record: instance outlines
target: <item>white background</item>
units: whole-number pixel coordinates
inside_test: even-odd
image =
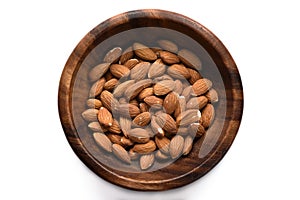
[[[0,130],[0,200],[28,199],[35,200],[39,199],[108,200],[194,200],[203,199],[207,200],[224,199],[236,200],[241,199],[286,199],[290,200],[299,199],[300,162],[299,97],[299,78],[300,14],[298,1],[261,1],[257,0],[247,1],[205,1],[153,0],[149,1],[133,0],[87,1],[22,1],[13,0],[0,2],[0,61],[1,65],[0,80],[1,101],[0,108],[1,121]],[[87,32],[106,19],[122,12],[143,8],[158,8],[177,12],[196,20],[208,28],[218,36],[233,56],[239,69],[243,82],[245,103],[242,123],[234,143],[222,161],[210,173],[188,186],[164,192],[135,192],[118,187],[103,180],[87,169],[75,155],[66,140],[60,123],[57,106],[57,98],[59,79],[66,61],[74,48]]]

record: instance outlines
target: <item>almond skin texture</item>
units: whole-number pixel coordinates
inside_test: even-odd
[[[178,102],[178,100],[179,96],[175,93],[174,92],[170,92],[165,98],[163,102],[163,106],[165,110],[166,113],[168,114],[172,114],[175,110],[177,106]]]
[[[147,76],[148,72],[149,69],[151,64],[148,62],[140,62],[131,69],[130,76],[131,79],[134,80],[138,81],[143,79]]]
[[[159,136],[162,137],[164,136],[164,131],[161,126],[160,127],[156,121],[156,117],[154,116],[152,116],[151,121],[151,128],[154,134]]]
[[[126,66],[118,64],[112,64],[110,67],[110,72],[117,78],[127,77],[130,73],[130,71]]]
[[[103,106],[109,110],[111,113],[114,110],[116,110],[119,104],[117,100],[114,98],[113,94],[106,90],[104,90],[100,95],[101,103],[102,101]]]
[[[131,128],[131,119],[124,117],[121,116],[119,119],[119,123],[122,131],[123,133],[126,137],[128,136],[128,132]]]
[[[182,152],[184,145],[184,138],[182,137],[183,136],[177,135],[173,137],[170,142],[169,151],[171,158],[174,159],[178,158],[182,153]]]
[[[82,114],[82,116],[85,120],[91,122],[96,121],[99,119],[97,118],[99,110],[97,109],[90,108],[90,109],[85,110]]]
[[[192,89],[192,95],[197,96],[204,94],[212,87],[212,83],[209,79],[203,78],[204,79],[200,79],[193,84]]]
[[[157,59],[157,55],[148,47],[142,44],[138,43],[134,43],[133,45],[133,49],[136,55],[140,58],[147,61],[153,61]]]
[[[116,86],[113,92],[113,96],[117,98],[117,97],[121,97],[126,89],[128,88],[136,82],[133,80],[129,80],[124,82],[123,82]]]
[[[211,124],[213,121],[215,116],[215,112],[214,108],[212,104],[208,104],[203,108],[202,113],[201,119],[200,121],[203,126],[203,127],[207,129]]]
[[[210,89],[205,95],[207,98],[209,102],[213,103],[217,103],[219,100],[217,91],[214,89]]]
[[[88,124],[88,128],[94,132],[101,132],[101,133],[106,131],[105,128],[102,127],[98,121],[93,121],[95,122],[91,122]]]
[[[184,146],[182,152],[183,155],[185,155],[189,154],[193,146],[193,138],[191,136],[187,136],[184,140]]]
[[[120,47],[116,47],[112,49],[108,52],[107,53],[104,58],[103,61],[109,63],[116,63],[119,59],[122,53],[122,49]]]
[[[140,110],[137,106],[130,104],[120,104],[117,109],[116,114],[119,114],[126,117],[135,117],[140,114]]]
[[[135,129],[131,129],[128,133],[128,138],[137,143],[147,143],[150,139],[150,137],[148,133],[145,129],[139,128],[133,128]]]
[[[169,150],[170,140],[166,137],[157,137],[156,135],[155,140],[155,142],[160,151],[166,154],[169,154]]]
[[[187,66],[192,68],[196,70],[201,70],[202,68],[202,64],[199,58],[192,52],[186,49],[183,49],[178,52],[178,56],[182,62],[183,63]]]
[[[93,134],[93,137],[96,142],[98,145],[99,146],[104,150],[108,152],[112,152],[112,144],[108,137],[105,134],[97,132]]]
[[[180,62],[180,60],[177,55],[174,54],[170,52],[166,51],[160,51],[159,53],[160,57],[163,61],[165,63],[169,65],[175,64]]]
[[[148,112],[144,112],[136,116],[133,120],[133,125],[141,126],[145,126],[149,124],[151,120],[151,114]]]
[[[111,133],[107,134],[107,136],[113,144],[116,144],[123,145],[121,141],[122,136],[121,136],[117,134],[116,134]]]
[[[190,124],[189,128],[189,132],[193,135],[195,135],[195,137],[202,137],[205,133],[206,132],[204,127],[199,123],[194,123]]]
[[[118,84],[118,80],[114,78],[110,79],[110,80],[105,82],[104,87],[103,87],[105,90],[112,91],[117,84]]]
[[[146,170],[150,168],[153,164],[155,159],[154,154],[145,154],[147,155],[142,155],[140,158],[140,167],[142,170]]]
[[[171,133],[175,133],[177,132],[177,128],[176,123],[172,117],[168,114],[164,113],[159,114],[156,118],[155,118],[158,125],[167,132]]]
[[[124,67],[125,66],[129,69],[131,69],[140,62],[139,61],[139,60],[134,58],[132,59],[130,59],[124,63]]]
[[[197,109],[191,109],[187,110],[179,114],[176,118],[176,124],[181,126],[185,126],[189,125],[194,122],[198,122],[201,116],[201,114],[199,110]]]
[[[187,103],[187,109],[201,109],[206,106],[207,102],[208,104],[208,100],[205,96],[201,96],[199,97],[194,97],[190,99]]]
[[[154,141],[152,140],[148,141],[147,143],[141,144],[135,144],[132,149],[134,150],[132,151],[143,154],[147,154],[152,152],[155,151],[156,147],[156,145]]]
[[[148,78],[152,78],[161,76],[165,73],[166,69],[166,67],[164,63],[163,63],[161,59],[157,59],[150,67],[148,73]]]
[[[178,115],[186,110],[186,100],[184,96],[179,96],[178,101],[178,103],[176,107],[174,112],[174,116],[177,117]]]
[[[119,123],[116,119],[113,119],[113,121],[112,125],[108,127],[108,131],[112,133],[119,134],[121,133],[121,129]]]
[[[134,55],[132,47],[131,46],[127,48],[122,54],[120,58],[120,63],[123,64],[125,63],[132,58],[133,58]]]
[[[139,94],[138,97],[139,100],[143,100],[145,98],[149,96],[152,96],[153,94],[153,87],[151,87],[143,89]]]
[[[175,80],[174,82],[175,86],[173,90],[173,91],[179,95],[182,93],[183,89],[183,85],[181,81],[179,80]]]
[[[150,106],[152,108],[156,109],[160,109],[162,107],[163,103],[163,99],[159,98],[155,96],[149,96],[145,98],[144,101],[144,102]]]
[[[158,43],[159,46],[163,49],[170,52],[176,53],[178,50],[178,48],[176,44],[168,40],[159,40]]]
[[[124,95],[126,98],[127,99],[131,100],[135,98],[142,90],[152,85],[152,80],[150,79],[143,79],[145,80],[141,80],[135,83],[129,87],[125,90]]]
[[[161,81],[155,84],[153,88],[154,94],[159,96],[161,95],[165,95],[172,91],[173,90],[175,86],[174,81],[170,80],[164,80],[162,81]]]
[[[110,63],[102,63],[96,66],[91,69],[88,75],[90,80],[91,81],[93,82],[100,79],[108,70],[110,66]]]
[[[102,102],[100,100],[96,99],[89,99],[86,101],[86,105],[90,108],[94,108],[99,109],[101,106],[102,108]]]
[[[198,80],[203,78],[198,71],[195,70],[190,68],[187,68],[188,71],[190,75],[190,79],[189,80],[190,84],[193,84]]]
[[[170,66],[167,71],[170,76],[174,78],[181,79],[188,79],[190,78],[190,74],[186,67],[183,65],[179,64],[175,64],[171,66]]]
[[[98,120],[100,123],[101,124],[105,126],[112,126],[113,122],[112,114],[104,107],[102,107],[99,109],[98,116]]]
[[[116,157],[127,164],[131,164],[131,160],[129,155],[128,153],[121,145],[117,144],[113,144],[112,147],[112,151]]]
[[[104,85],[106,81],[106,80],[104,77],[94,83],[90,89],[89,93],[89,97],[93,97],[97,96],[102,92]]]

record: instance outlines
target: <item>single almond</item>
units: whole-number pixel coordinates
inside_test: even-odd
[[[129,69],[131,69],[140,62],[139,61],[139,60],[134,58],[132,59],[130,59],[124,63],[124,67],[125,66]]]
[[[182,96],[184,96],[186,100],[187,101],[188,101],[191,95],[193,90],[191,85],[190,85],[186,87],[185,87],[182,92],[181,95]]]
[[[152,84],[152,80],[150,79],[143,79],[145,80],[141,80],[135,83],[129,87],[125,90],[124,94],[125,98],[130,100],[133,99],[144,89],[151,86]]]
[[[121,141],[122,136],[121,136],[118,134],[108,133],[107,136],[112,143],[115,144],[123,145]]]
[[[174,116],[177,117],[178,115],[186,110],[186,100],[184,96],[179,96],[178,101],[178,103],[176,107],[174,112]]]
[[[212,87],[212,83],[209,79],[203,78],[204,79],[200,79],[193,84],[192,89],[192,95],[194,96],[198,96],[204,94]]]
[[[127,77],[130,73],[130,71],[126,66],[119,64],[112,64],[110,67],[110,71],[115,77],[119,78],[119,79],[123,77]]]
[[[98,145],[99,146],[104,150],[108,152],[112,152],[112,144],[108,137],[104,134],[103,133],[95,132],[94,134],[93,132],[93,137],[95,141]]]
[[[140,58],[147,61],[153,61],[157,59],[157,55],[148,47],[140,43],[134,43],[133,45],[133,49],[136,55]]]
[[[179,157],[182,153],[182,152],[184,145],[184,138],[182,136],[178,135],[177,135],[173,137],[170,142],[169,148],[169,152],[172,159],[175,159]]]
[[[170,52],[176,53],[178,50],[178,48],[176,44],[168,40],[158,40],[158,45],[163,49]]]
[[[179,80],[175,80],[174,82],[175,86],[173,90],[173,91],[179,95],[182,93],[183,89],[183,85],[181,81]]]
[[[157,97],[153,95],[154,96],[149,96],[145,98],[144,97],[144,102],[150,106],[151,108],[155,109],[159,109],[161,108],[163,103],[163,99]]]
[[[167,71],[170,76],[174,78],[181,79],[189,79],[190,77],[189,71],[187,69],[184,65],[180,64],[174,64],[170,66]]]
[[[150,107],[150,106],[145,103],[140,103],[139,106],[141,112],[148,112]]]
[[[175,64],[180,62],[180,60],[177,55],[168,51],[160,51],[159,53],[160,57],[163,61],[165,63],[170,65]]]
[[[101,106],[102,108],[102,102],[98,99],[97,99],[91,98],[93,99],[89,99],[86,101],[86,105],[90,108],[94,108],[99,109]]]
[[[108,129],[111,133],[120,134],[121,133],[121,129],[119,123],[116,119],[113,119],[113,121],[112,125],[108,127]]]
[[[207,102],[208,104],[208,99],[204,96],[200,96],[198,97],[194,97],[190,99],[187,103],[187,109],[201,109],[206,106]]]
[[[157,59],[150,67],[148,71],[148,78],[152,78],[161,76],[165,73],[166,69],[166,65],[163,63],[161,59]]]
[[[82,116],[86,121],[91,122],[96,121],[99,119],[97,118],[99,110],[98,109],[90,108],[88,109],[83,112],[82,111]]]
[[[190,75],[190,79],[189,80],[190,84],[193,84],[198,80],[203,78],[199,72],[193,69],[189,68],[187,68],[188,71]]]
[[[161,151],[166,154],[169,154],[169,150],[170,140],[166,137],[157,137],[156,135],[155,140],[155,142],[160,151]]]
[[[209,102],[214,103],[215,103],[219,101],[218,94],[216,90],[212,88],[212,89],[209,90],[205,95],[207,98]]]
[[[164,131],[161,126],[160,127],[156,121],[156,117],[154,116],[152,116],[151,119],[151,129],[155,136],[156,135],[160,137],[163,137],[165,135],[164,132]]]
[[[151,64],[148,62],[140,62],[131,69],[130,76],[131,79],[134,80],[138,81],[143,79],[147,76],[148,72],[149,69]]]
[[[182,62],[183,63],[189,67],[190,67],[197,70],[201,70],[202,68],[202,64],[199,58],[192,52],[186,49],[183,49],[178,52],[178,56]]]
[[[192,123],[191,125],[190,123],[189,130],[189,131],[191,135],[195,135],[195,137],[202,137],[205,133],[206,132],[204,127],[199,123]]]
[[[197,109],[191,109],[187,110],[179,114],[176,118],[176,124],[179,126],[185,126],[195,122],[198,122],[201,116],[201,112]]]
[[[117,98],[117,97],[121,97],[126,89],[129,88],[131,88],[129,87],[135,83],[135,81],[133,80],[130,80],[123,82],[117,85],[114,90],[113,92],[113,96]]]
[[[109,110],[111,113],[114,110],[116,110],[119,104],[119,103],[114,97],[112,93],[106,90],[104,90],[100,95],[101,103],[102,101],[103,106]]]
[[[182,152],[183,155],[188,155],[192,149],[193,145],[193,138],[191,136],[187,136],[184,140],[184,146]]]
[[[159,96],[168,94],[170,92],[174,89],[175,86],[174,81],[170,80],[165,80],[161,81],[155,84],[153,88],[154,94]]]
[[[112,49],[108,52],[107,53],[104,58],[103,61],[107,63],[116,63],[119,59],[122,53],[122,49],[120,47],[116,47]]]
[[[131,46],[127,48],[122,54],[120,58],[120,63],[123,64],[124,64],[129,60],[133,58],[134,54],[132,47],[133,46]]]
[[[98,121],[93,121],[95,122],[91,122],[88,124],[88,128],[94,132],[100,132],[102,133],[107,131],[108,130],[104,127],[102,127]]]
[[[99,110],[98,115],[98,119],[99,123],[105,126],[112,126],[113,122],[112,114],[109,111],[109,110],[104,107],[101,107]]]
[[[165,98],[163,101],[163,106],[164,108],[166,113],[168,114],[172,114],[175,110],[177,106],[178,102],[178,98],[179,98],[178,94],[174,92],[170,92]]]
[[[117,144],[113,144],[112,147],[112,151],[116,157],[127,164],[131,164],[131,160],[129,155],[128,153],[121,145]]]
[[[119,119],[119,123],[122,131],[123,133],[126,137],[128,136],[128,132],[131,128],[131,119],[124,117],[121,116]]]
[[[137,106],[127,103],[129,104],[120,104],[117,109],[114,113],[116,113],[117,116],[118,114],[122,116],[129,117],[136,117],[139,113],[140,115],[140,110]]]
[[[172,117],[168,114],[164,113],[162,113],[158,115],[155,119],[158,125],[163,128],[166,132],[172,133],[176,133],[177,132],[177,128],[176,123]]]
[[[145,126],[149,124],[151,120],[151,114],[148,112],[143,112],[141,113],[134,118],[132,122],[133,122],[133,125],[138,126]]]
[[[122,136],[120,140],[121,142],[123,147],[126,148],[131,146],[134,145],[134,142],[124,136],[123,137]]]
[[[141,100],[142,100],[147,97],[150,96],[154,95],[153,94],[153,87],[149,87],[144,89],[138,94],[138,99]]]
[[[118,83],[118,79],[114,78],[111,79],[105,82],[104,87],[103,87],[105,90],[112,91],[114,88]]]
[[[148,133],[145,129],[139,128],[135,128],[128,131],[128,135],[129,139],[130,139],[134,142],[141,143],[147,143],[150,139],[150,137]]]
[[[142,154],[147,154],[152,152],[155,151],[156,147],[156,145],[154,141],[153,140],[149,140],[147,143],[141,144],[135,144],[132,149],[134,150],[132,151]]]
[[[90,89],[89,93],[89,97],[95,97],[99,95],[103,90],[104,85],[106,81],[104,77],[102,77],[102,78],[95,82]]]
[[[207,104],[203,109],[201,114],[202,114],[200,121],[203,126],[203,127],[207,129],[212,123],[214,119],[215,115],[215,111],[213,105],[211,104]]]
[[[140,167],[142,170],[146,170],[150,168],[153,164],[155,159],[154,154],[151,153],[151,154],[142,155],[140,158]]]
[[[102,63],[100,64],[99,64],[92,68],[88,74],[90,81],[94,82],[95,81],[100,79],[108,70],[110,66],[110,63]]]

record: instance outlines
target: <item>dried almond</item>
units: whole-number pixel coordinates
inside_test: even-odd
[[[136,81],[138,81],[143,79],[147,76],[148,72],[149,69],[151,64],[148,62],[141,62],[139,63],[132,68],[130,74],[130,78]]]
[[[129,156],[130,156],[131,160],[135,160],[139,158],[139,154],[136,152],[134,152],[131,148],[128,152]]]
[[[188,71],[190,75],[189,83],[192,84],[193,84],[198,80],[203,78],[199,72],[193,69],[189,68],[187,68]]]
[[[102,77],[102,78],[95,82],[90,89],[89,93],[89,97],[93,97],[97,96],[102,92],[104,85],[106,81],[104,77]]]
[[[113,78],[114,78],[114,77],[109,70],[104,74],[104,77],[106,80],[107,81]]]
[[[104,107],[101,107],[99,110],[98,115],[98,119],[99,123],[105,126],[112,126],[113,122],[112,114]]]
[[[186,100],[184,96],[179,96],[178,101],[178,103],[176,107],[174,112],[174,116],[177,117],[178,115],[186,110]]]
[[[153,83],[157,83],[161,81],[168,80],[172,80],[173,82],[173,78],[166,74],[163,75],[158,77],[156,77],[153,79]]]
[[[169,156],[163,153],[159,150],[157,152],[156,150],[155,157],[158,161],[165,161],[169,159]]]
[[[183,49],[178,52],[178,56],[182,62],[183,63],[189,67],[190,67],[196,70],[201,70],[202,68],[202,64],[199,58],[192,52],[186,49]]]
[[[107,136],[112,143],[115,144],[123,145],[121,141],[122,136],[118,135],[119,134],[108,133]]]
[[[189,130],[188,127],[184,126],[180,126],[178,129],[177,134],[183,136],[185,136],[189,134]]]
[[[127,77],[130,73],[130,71],[126,66],[118,64],[112,64],[110,67],[110,71],[115,77],[119,78],[119,79],[123,77]]]
[[[142,155],[140,158],[140,167],[142,170],[146,170],[150,168],[153,164],[155,159],[154,154],[151,153],[151,154]]]
[[[90,108],[94,108],[98,109],[102,106],[102,102],[100,100],[96,99],[95,99],[91,98],[93,99],[89,99],[86,101],[86,105]]]
[[[121,133],[121,129],[119,123],[116,119],[113,119],[113,121],[112,125],[108,127],[108,129],[111,133],[120,134]]]
[[[96,142],[98,145],[99,146],[104,150],[108,152],[112,152],[112,144],[108,137],[104,134],[103,133],[95,132],[94,134],[93,132],[93,137]]]
[[[175,80],[174,82],[175,86],[173,90],[173,91],[179,95],[182,93],[183,89],[183,85],[181,81],[179,80]]]
[[[123,161],[127,164],[131,164],[131,160],[129,155],[128,153],[121,145],[117,144],[113,144],[112,147],[112,151],[117,158]]]
[[[189,128],[189,132],[193,135],[195,135],[195,137],[200,137],[204,135],[205,133],[206,132],[204,127],[199,123],[193,123],[191,124],[190,124]]]
[[[88,128],[94,132],[105,132],[106,130],[106,128],[102,127],[98,121],[93,121],[95,122],[91,122],[88,124]]]
[[[170,153],[169,152],[169,150],[170,140],[166,137],[157,137],[156,135],[155,140],[155,142],[160,151],[161,151],[166,154]]]
[[[204,79],[200,79],[193,84],[192,89],[192,95],[197,96],[204,94],[212,87],[212,83],[209,79],[203,78]]]
[[[163,49],[170,52],[176,53],[178,50],[178,48],[176,44],[168,40],[159,40],[158,43],[159,46]]]
[[[122,49],[120,47],[116,47],[112,49],[108,52],[107,53],[104,58],[103,61],[107,63],[116,63],[119,59],[122,53]]]
[[[88,74],[90,81],[94,82],[95,81],[100,79],[108,70],[110,66],[110,63],[102,63],[92,68]]]
[[[178,102],[178,98],[179,98],[178,94],[177,94],[174,92],[170,92],[165,98],[163,101],[163,106],[165,110],[166,113],[168,114],[172,114],[175,110],[177,106]]]
[[[133,80],[129,80],[127,81],[126,81],[117,85],[113,92],[113,96],[117,98],[117,97],[121,97],[126,89],[128,88],[136,82]]]
[[[124,67],[125,66],[129,69],[131,69],[140,62],[139,61],[139,60],[134,58],[132,59],[130,59],[124,63]]]
[[[134,142],[141,143],[147,143],[150,139],[150,137],[148,133],[145,129],[139,128],[135,128],[128,131],[128,135],[129,139],[130,139]]]
[[[214,108],[212,104],[207,104],[203,109],[201,114],[202,114],[200,121],[203,126],[203,127],[207,129],[211,124],[213,121],[215,116],[215,112]]]
[[[131,146],[135,143],[134,142],[124,136],[123,137],[122,136],[120,140],[121,142],[123,147],[126,148]]]
[[[140,43],[134,43],[133,45],[133,49],[136,55],[140,58],[147,61],[153,61],[157,59],[157,55],[148,47]]]
[[[198,122],[201,116],[201,112],[197,109],[190,109],[188,110],[187,110],[179,114],[176,118],[176,124],[181,126],[185,126],[190,124],[194,122]]]
[[[135,144],[132,149],[134,150],[132,151],[143,154],[147,154],[152,152],[155,151],[156,147],[156,145],[154,141],[153,140],[149,140],[147,143],[141,144]]]
[[[90,108],[86,110],[82,113],[82,117],[87,121],[91,122],[99,120],[97,118],[99,110],[98,109]]]
[[[129,60],[133,58],[134,54],[132,47],[131,46],[127,48],[122,54],[120,58],[120,63],[123,64],[124,64]]]
[[[105,82],[104,87],[103,87],[105,90],[112,91],[117,84],[118,84],[118,80],[115,78],[113,78]]]
[[[175,86],[174,81],[170,80],[165,80],[161,81],[155,84],[153,88],[154,94],[159,96],[168,94],[170,92],[174,89]]]
[[[153,87],[149,87],[144,89],[139,93],[138,98],[139,100],[143,100],[145,98],[149,96],[152,96],[153,94]]]
[[[148,112],[149,110],[150,105],[149,107],[146,103],[140,103],[139,106],[141,112]]]
[[[205,95],[207,98],[209,102],[214,103],[215,103],[219,101],[218,94],[216,90],[212,88],[212,89],[209,90]]]
[[[129,104],[120,104],[117,109],[116,112],[116,114],[120,114],[121,116],[130,117],[136,117],[139,113],[140,115],[140,110],[137,106],[127,103]]]
[[[199,96],[201,97],[194,97],[190,99],[187,103],[187,109],[201,109],[208,103],[208,99],[204,96]]]
[[[148,78],[152,78],[161,76],[165,73],[166,69],[166,67],[164,63],[163,63],[161,59],[157,59],[150,67],[148,71]]]
[[[168,114],[164,113],[162,113],[155,118],[155,119],[158,125],[163,128],[166,132],[172,133],[176,133],[177,132],[177,128],[176,123],[172,117]]]
[[[151,114],[148,112],[143,112],[141,113],[134,118],[132,122],[133,122],[133,125],[140,126],[145,126],[149,124],[151,120]]]
[[[167,70],[168,73],[171,77],[179,79],[189,79],[190,77],[189,71],[187,69],[184,65],[180,64],[174,64],[170,66]]]
[[[125,117],[122,117],[122,115],[119,119],[119,123],[122,131],[123,133],[126,137],[128,136],[128,132],[131,128],[131,119],[129,119]]]
[[[188,101],[192,93],[192,86],[191,85],[186,87],[185,87],[182,92],[181,95],[182,96],[184,96],[186,100],[187,101]]]
[[[175,64],[180,62],[180,60],[176,54],[166,51],[160,51],[159,53],[160,57],[163,61],[165,63],[170,65]]]
[[[102,101],[103,106],[109,110],[111,113],[114,110],[116,110],[119,104],[119,102],[114,98],[113,94],[106,90],[104,90],[100,95],[101,103]]]
[[[164,135],[164,129],[163,131],[162,127],[159,126],[156,121],[156,117],[154,116],[152,116],[151,119],[151,129],[155,136],[156,135],[160,137],[163,137]]]
[[[182,152],[183,155],[185,155],[189,154],[192,149],[193,145],[193,138],[191,136],[187,136],[184,140],[184,146]]]
[[[131,104],[137,107],[139,106],[139,102],[135,99],[133,99],[129,101],[129,104]]]
[[[182,152],[184,145],[184,138],[182,136],[178,135],[177,135],[173,137],[170,142],[169,148],[169,152],[172,159],[175,159],[179,157],[182,153]]]
[[[151,108],[155,109],[159,109],[161,108],[163,103],[163,99],[159,98],[155,96],[149,96],[145,98],[144,97],[144,102],[150,106]]]
[[[150,79],[143,79],[145,80],[141,80],[135,83],[129,87],[125,90],[124,95],[126,98],[130,100],[135,98],[142,90],[152,85],[152,80]]]

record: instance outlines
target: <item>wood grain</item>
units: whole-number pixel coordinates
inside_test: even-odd
[[[227,49],[217,37],[205,27],[193,20],[179,14],[161,10],[137,10],[118,15],[107,20],[97,26],[86,35],[78,44],[70,56],[66,64],[62,73],[59,88],[58,99],[59,113],[63,129],[67,139],[76,155],[97,175],[110,182],[123,187],[135,190],[166,190],[183,186],[188,184],[200,178],[212,169],[224,156],[230,147],[237,133],[241,120],[243,109],[243,92],[241,80],[238,70],[233,59]],[[206,136],[197,141],[191,152],[188,156],[180,158],[176,162],[165,164],[157,164],[152,170],[143,172],[138,169],[123,164],[98,148],[89,131],[86,123],[80,116],[85,107],[89,85],[87,74],[89,69],[96,64],[100,62],[100,58],[104,56],[105,53],[99,50],[97,51],[95,47],[107,39],[119,33],[141,27],[161,27],[177,31],[191,38],[204,48],[210,57],[201,59],[205,67],[211,58],[222,77],[222,80],[216,83],[215,87],[219,94],[220,101],[216,109],[216,119]],[[155,34],[148,34],[146,41],[156,40]],[[184,40],[177,39],[180,44],[184,47]],[[209,77],[213,79],[213,74],[208,74]]]

